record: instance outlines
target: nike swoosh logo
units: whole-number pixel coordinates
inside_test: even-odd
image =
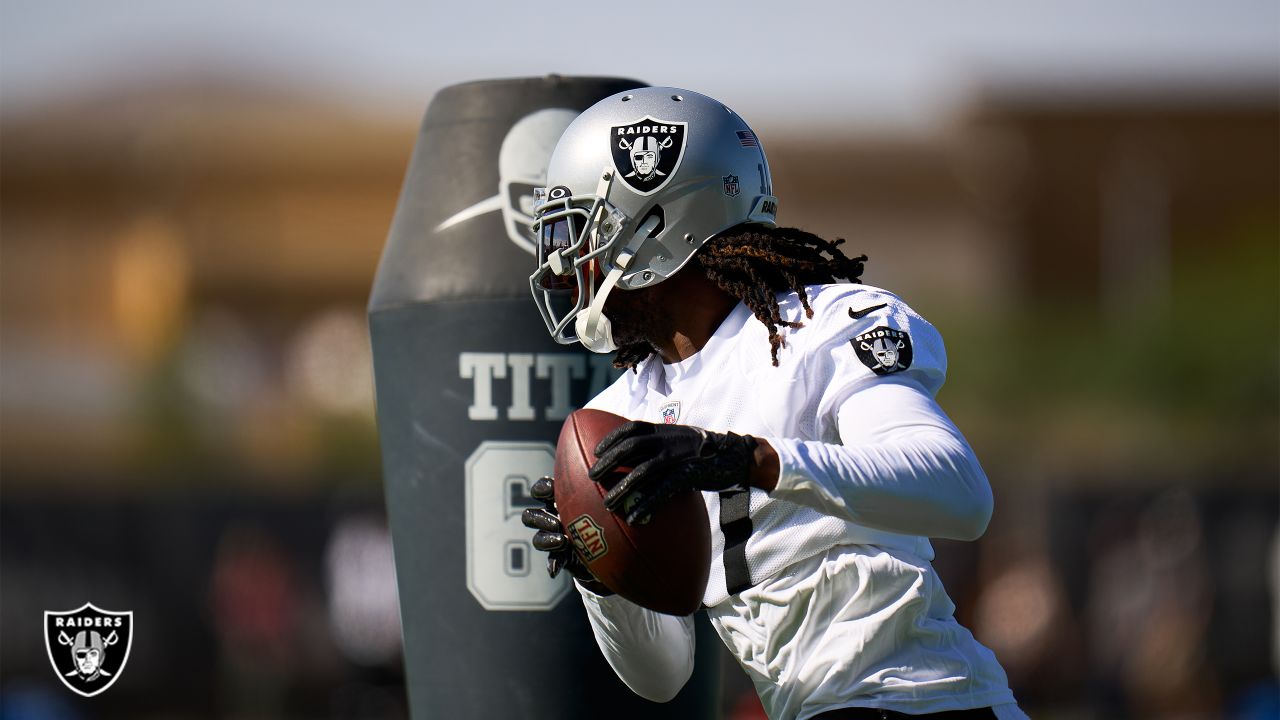
[[[439,232],[472,218],[503,209],[503,198],[499,195],[495,195],[460,211],[437,225],[434,231]]]
[[[881,304],[869,307],[862,310],[856,311],[851,308],[848,309],[849,316],[855,320],[861,319],[870,313],[881,308],[886,307],[887,303],[881,303]]]

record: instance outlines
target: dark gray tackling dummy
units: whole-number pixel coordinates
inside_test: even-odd
[[[680,718],[718,718],[718,640],[700,612],[697,667],[694,677],[672,703],[657,706],[629,692],[603,660],[566,572],[552,581],[519,516],[530,505],[529,484],[552,469],[554,443],[564,418],[616,377],[608,357],[552,342],[530,296],[527,279],[535,266],[533,240],[527,227],[534,188],[544,182],[546,163],[561,132],[577,114],[605,96],[644,85],[629,79],[553,77],[472,82],[442,89],[428,105],[372,292],[369,309],[386,498],[393,538],[403,624],[406,681],[413,718],[649,718],[661,713]]]

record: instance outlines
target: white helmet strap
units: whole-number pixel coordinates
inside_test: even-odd
[[[606,353],[616,350],[618,345],[613,341],[611,323],[608,317],[603,314],[603,306],[610,292],[621,277],[623,271],[622,267],[615,267],[606,277],[598,291],[596,291],[586,312],[580,312],[575,319],[575,332],[582,345],[593,353]]]
[[[626,246],[619,254],[612,267],[598,289],[590,290],[589,305],[584,313],[580,312],[575,319],[575,330],[580,343],[591,352],[606,353],[618,349],[612,335],[611,321],[602,311],[607,298],[631,263],[638,248],[649,236],[658,225],[659,217],[651,216],[636,232]]]

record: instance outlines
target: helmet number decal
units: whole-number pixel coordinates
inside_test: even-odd
[[[679,167],[684,155],[687,132],[687,122],[664,121],[648,116],[629,124],[612,126],[610,130],[611,153],[615,168],[624,183],[641,195],[651,195],[666,185]]]

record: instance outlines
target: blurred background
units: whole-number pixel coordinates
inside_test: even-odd
[[[1271,1],[1034,4],[995,0],[955,7],[857,2],[608,5],[543,9],[524,4],[78,2],[2,0],[0,21],[0,717],[393,718],[406,715],[395,584],[379,468],[365,305],[421,115],[435,90],[458,81],[551,73],[617,75],[694,89],[722,99],[752,122],[772,161],[782,222],[847,241],[870,256],[865,282],[897,291],[944,332],[952,374],[939,399],[976,447],[996,491],[996,517],[978,543],[938,542],[938,564],[963,621],[1000,656],[1022,705],[1035,718],[1259,718],[1280,716],[1280,534],[1280,256],[1280,9]],[[120,683],[90,702],[69,694],[51,674],[39,620],[69,595],[136,613],[135,653]],[[725,718],[763,718],[745,677],[725,659]]]

